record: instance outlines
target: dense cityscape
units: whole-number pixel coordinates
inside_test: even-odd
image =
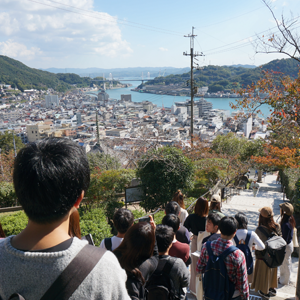
[[[86,152],[92,151],[98,142],[109,140],[118,140],[111,150],[115,152],[120,149],[120,145],[133,147],[136,142],[146,138],[165,145],[180,143],[184,146],[190,146],[190,99],[185,102],[175,102],[171,108],[157,106],[150,101],[132,102],[131,94],[121,95],[121,99],[113,99],[109,97],[109,90],[90,88],[75,89],[66,93],[56,93],[52,88],[46,91],[31,89],[17,95],[10,94],[11,87],[2,84],[0,92],[3,94],[0,117],[0,127],[2,131],[9,130],[14,130],[15,134],[21,138],[23,143],[34,142],[46,137],[68,137],[79,143],[85,148]],[[209,101],[203,98],[194,102],[194,135],[198,137],[203,141],[210,142],[218,135],[234,131],[237,135],[253,139],[260,137],[264,138],[268,132],[263,119],[256,115],[251,122],[251,118],[239,117],[237,112],[230,114],[229,110],[214,109]],[[95,151],[99,151],[98,146]]]
[[[68,300],[270,300],[300,299],[300,249],[298,240],[300,227],[300,64],[299,4],[293,0],[211,1],[185,3],[153,0],[150,4],[133,1],[59,0],[0,0],[0,300]]]

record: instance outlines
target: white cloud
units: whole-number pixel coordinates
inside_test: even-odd
[[[0,42],[0,54],[15,58],[19,57],[24,58],[28,60],[32,60],[35,56],[43,54],[42,53],[40,49],[35,47],[31,47],[29,50],[26,45],[15,42],[10,39],[5,42]]]
[[[165,52],[169,50],[166,48],[160,47],[159,50]]]
[[[27,0],[0,0],[1,11],[0,16],[0,49],[3,54],[15,57],[25,57],[30,58],[37,54],[45,59],[53,57],[62,59],[74,55],[101,55],[110,57],[123,56],[129,55],[132,51],[129,43],[122,38],[121,31],[115,18],[104,12],[98,12],[93,9],[94,0],[64,0],[63,3],[72,7],[59,4],[59,0],[56,1],[38,0],[45,5]],[[56,9],[58,6],[67,10]],[[74,11],[78,13],[72,13],[66,10]],[[11,54],[7,49],[12,48]]]

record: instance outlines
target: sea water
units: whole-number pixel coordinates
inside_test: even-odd
[[[130,90],[140,85],[143,81],[124,81],[120,80],[121,83],[129,83],[133,85],[131,87],[114,89],[107,89],[106,91],[110,98],[120,100],[122,94],[131,94],[132,100],[134,102],[150,101],[155,104],[159,107],[170,107],[177,102],[184,102],[190,99],[189,96],[181,96],[159,95],[155,94],[143,93],[135,91]],[[235,111],[230,107],[230,103],[235,103],[236,102],[235,98],[203,98],[213,104],[213,109],[221,109],[228,110],[231,112]],[[262,112],[261,117],[265,118],[269,116],[271,112],[270,111],[270,107],[267,105],[263,105],[259,108]],[[196,102],[199,98],[195,97],[194,99]],[[96,94],[99,92],[92,92]]]

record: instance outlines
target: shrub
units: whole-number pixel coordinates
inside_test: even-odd
[[[15,205],[16,197],[15,191],[14,190],[13,183],[2,181],[4,182],[0,182],[0,207],[11,207]]]
[[[295,212],[300,213],[300,169],[290,168],[282,171],[280,171],[280,176],[282,185],[286,188],[285,189],[286,197],[291,201],[294,206],[295,210]]]
[[[118,194],[125,192],[125,188],[130,184],[132,179],[135,177],[135,172],[132,170],[122,169],[120,170],[111,170],[101,171],[99,170],[93,174],[91,174],[91,183],[86,195],[87,199],[86,204],[89,208],[96,206],[99,207],[104,208],[108,221],[112,219],[115,209],[119,208],[124,206],[124,203],[120,201]]]
[[[157,225],[162,223],[162,220],[165,215],[165,211],[163,210],[161,211],[160,211],[154,215],[154,220]]]
[[[7,215],[0,216],[0,221],[3,229],[6,236],[19,234],[27,225],[28,221],[28,217],[26,215],[22,210],[18,212]]]
[[[111,233],[111,228],[108,223],[105,214],[104,210],[100,208],[97,208],[90,211],[85,211],[79,208],[80,218],[80,224],[82,236],[83,236],[89,233],[92,234],[95,244],[95,245],[99,246],[102,239],[112,236]],[[7,215],[0,216],[0,220],[1,224],[6,236],[19,234],[26,226],[28,222],[28,219],[26,215],[22,210],[18,212]]]
[[[111,232],[111,228],[108,223],[107,220],[104,209],[99,208],[95,208],[90,211],[79,209],[80,219],[80,224],[81,232],[82,236],[86,235],[90,233],[93,237],[96,246],[99,246],[101,242],[105,237],[109,237],[112,236]]]
[[[135,220],[136,219],[140,218],[146,215],[146,212],[140,209],[135,209],[137,210],[131,210],[133,214]]]

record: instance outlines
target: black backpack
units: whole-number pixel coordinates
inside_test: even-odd
[[[107,250],[112,251],[112,242],[111,238],[105,238],[104,241],[105,246]]]
[[[175,262],[168,259],[160,259],[156,270],[151,276],[146,284],[147,295],[146,300],[175,300],[180,298],[176,294],[174,284],[170,277],[170,272]]]
[[[268,238],[265,242],[265,248],[263,258],[262,257],[263,260],[269,268],[275,268],[280,266],[283,262],[286,250],[286,241],[280,236],[278,236],[274,231],[270,234],[262,227],[261,226],[257,228]]]
[[[128,294],[132,300],[146,300],[146,294],[147,292],[145,288],[145,284],[143,284],[141,280],[131,273],[126,271],[127,275],[126,288],[128,292]]]
[[[240,239],[239,241],[236,235],[234,236],[234,240],[236,244],[236,247],[240,249],[244,254],[245,256],[247,268],[247,274],[249,275],[253,273],[253,259],[252,255],[251,250],[248,245],[251,237],[251,232],[248,231],[247,234],[246,238],[244,242],[245,243],[241,243]]]
[[[233,282],[229,280],[227,273],[227,269],[224,261],[227,256],[238,249],[237,247],[231,246],[218,256],[214,255],[211,246],[211,242],[207,240],[206,245],[209,257],[203,277],[203,283],[204,299],[209,300],[231,300],[235,290],[235,286]]]

